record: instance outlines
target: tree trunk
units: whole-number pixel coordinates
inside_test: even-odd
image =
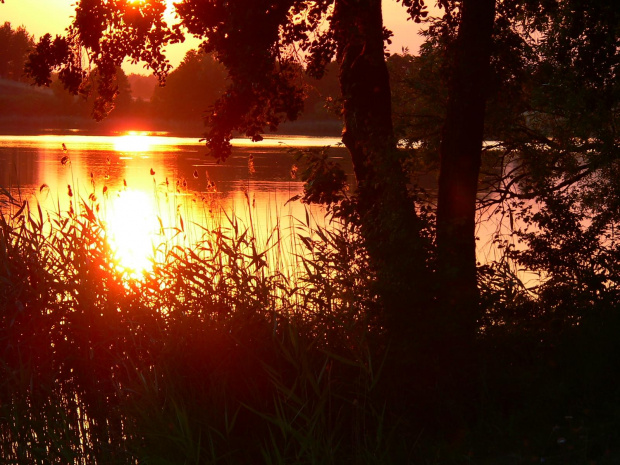
[[[476,201],[482,149],[486,97],[495,9],[495,0],[463,0],[461,7],[461,19],[457,40],[452,52],[452,73],[449,80],[449,92],[447,112],[440,148],[441,160],[439,182],[437,221],[438,283],[438,300],[444,337],[451,341],[448,351],[467,354],[476,333],[479,314],[479,297],[477,285],[475,243],[475,223]]]
[[[378,290],[385,312],[383,320],[395,340],[407,344],[410,339],[408,335],[418,314],[417,309],[423,288],[425,261],[424,249],[420,239],[421,223],[416,214],[414,202],[408,194],[406,176],[402,168],[402,156],[397,149],[392,125],[389,77],[384,57],[381,0],[337,0],[334,12],[334,22],[338,45],[338,61],[340,65],[340,84],[343,97],[345,127],[342,140],[351,154],[357,182],[357,199],[366,246],[378,277]]]
[[[385,313],[383,321],[391,337],[391,350],[386,377],[386,385],[399,408],[407,410],[426,424],[436,421],[439,428],[458,427],[459,417],[467,414],[472,366],[478,314],[478,300],[474,233],[476,197],[481,157],[485,103],[485,88],[489,67],[495,0],[464,0],[457,46],[453,57],[453,74],[450,81],[448,109],[441,146],[441,165],[437,219],[438,273],[433,277],[427,266],[427,245],[422,238],[422,222],[416,214],[414,202],[407,190],[408,180],[401,166],[402,156],[397,149],[392,125],[390,88],[383,47],[383,31],[380,0],[336,0],[333,23],[339,48],[340,82],[344,103],[345,128],[343,141],[351,154],[358,185],[357,196],[363,234],[372,264],[378,274],[378,290]]]

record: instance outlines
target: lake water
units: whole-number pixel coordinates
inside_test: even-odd
[[[266,240],[275,228],[286,237],[294,236],[297,220],[325,226],[324,211],[316,206],[311,207],[289,199],[303,191],[303,183],[291,174],[296,163],[294,149],[331,146],[330,155],[340,163],[353,181],[353,171],[346,148],[336,146],[341,142],[336,138],[282,136],[255,143],[245,140],[233,140],[232,156],[223,163],[217,163],[198,139],[132,133],[118,136],[52,135],[28,136],[0,136],[0,186],[23,198],[36,199],[50,212],[67,211],[70,205],[69,186],[74,197],[101,207],[99,213],[106,223],[108,232],[120,258],[127,266],[137,269],[148,267],[153,245],[162,241],[162,225],[168,234],[190,245],[204,233],[202,227],[211,228],[228,223],[227,215],[233,215],[240,220],[242,228],[253,226],[253,234]],[[510,229],[503,215],[482,214],[477,229],[479,262],[486,263],[496,260],[504,253],[491,241],[498,232],[508,234]]]
[[[36,197],[43,207],[52,211],[68,211],[70,203],[69,190],[73,198],[100,205],[100,212],[123,256],[136,267],[146,266],[143,258],[153,247],[146,237],[154,237],[161,228],[160,219],[167,229],[182,229],[184,235],[191,236],[193,223],[208,227],[222,220],[225,214],[234,214],[246,224],[252,223],[258,231],[267,234],[276,224],[282,226],[282,219],[305,218],[307,207],[298,201],[286,202],[303,191],[303,183],[293,174],[296,163],[294,149],[314,147],[332,146],[331,156],[341,162],[347,172],[353,173],[346,150],[336,146],[340,141],[334,138],[284,136],[277,138],[267,138],[259,143],[233,139],[232,157],[222,163],[217,163],[198,139],[170,137],[136,133],[116,136],[52,135],[28,136],[0,136],[0,186],[26,198]],[[312,208],[311,213],[319,222],[323,216],[320,208]]]

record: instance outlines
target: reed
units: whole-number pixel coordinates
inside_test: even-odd
[[[375,320],[380,312],[365,251],[355,228],[329,219],[323,224],[308,211],[298,219],[277,210],[259,225],[250,195],[237,213],[220,210],[211,198],[203,209],[215,214],[211,223],[198,222],[170,196],[156,185],[160,203],[161,241],[153,247],[152,265],[139,273],[123,265],[111,243],[102,207],[100,215],[93,197],[82,200],[76,188],[67,206],[57,200],[51,210],[15,191],[0,189],[0,462],[11,464],[260,464],[523,463],[536,457],[549,463],[618,463],[618,356],[617,332],[620,327],[616,303],[593,306],[592,316],[560,333],[545,324],[545,300],[529,298],[509,262],[500,260],[480,269],[480,289],[488,312],[480,334],[480,367],[471,375],[479,378],[478,421],[456,438],[433,437],[395,402],[423,403],[426,399],[407,399],[383,364],[390,355],[381,325]],[[395,392],[398,401],[386,403]]]
[[[105,223],[91,202],[72,198],[70,208],[45,211],[40,205],[3,190],[0,214],[0,354],[0,454],[6,463],[363,463],[386,452],[382,404],[373,397],[383,354],[371,349],[372,309],[376,304],[364,256],[355,232],[344,227],[318,228],[309,213],[285,229],[279,221],[266,231],[226,213],[219,225],[200,227],[191,244],[180,241],[163,241],[157,248],[152,267],[139,276],[123,268],[109,243]]]

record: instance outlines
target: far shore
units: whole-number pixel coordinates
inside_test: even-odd
[[[90,135],[118,135],[132,131],[139,132],[144,132],[175,137],[194,137],[198,139],[203,138],[206,130],[202,122],[193,120],[185,121],[155,120],[139,118],[110,118],[100,122],[88,119],[75,117],[21,117],[0,117],[0,134],[5,135],[77,134]],[[341,135],[342,129],[342,122],[334,120],[302,120],[284,123],[275,134],[284,135],[296,135],[337,137]]]

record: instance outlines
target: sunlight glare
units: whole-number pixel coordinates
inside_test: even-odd
[[[151,145],[151,141],[149,136],[144,134],[134,133],[129,133],[129,134],[122,136],[117,137],[114,143],[114,147],[115,151],[120,152],[144,152],[149,151]]]
[[[135,190],[125,190],[112,200],[110,207],[107,212],[107,230],[110,238],[110,242],[122,267],[138,273],[147,269],[152,265],[150,259],[153,254],[153,243],[157,244],[159,229],[155,202],[147,193]]]

